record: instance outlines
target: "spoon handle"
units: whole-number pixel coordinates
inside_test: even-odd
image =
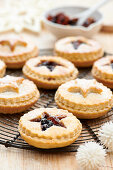
[[[111,0],[102,0],[97,3],[95,5],[84,12],[83,12],[81,17],[80,15],[79,21],[78,19],[77,25],[82,25],[89,16],[91,16],[91,14],[92,14],[99,8],[106,3],[110,1]]]

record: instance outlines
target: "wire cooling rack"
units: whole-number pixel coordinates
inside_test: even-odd
[[[25,113],[33,109],[43,107],[57,107],[55,103],[54,98],[55,91],[53,90],[40,90],[41,96],[37,103],[31,108],[30,109],[23,113],[19,114],[8,115],[0,114],[0,144],[6,145],[4,146],[7,147],[13,147],[23,149],[28,149],[42,151],[47,152],[48,150],[44,149],[39,149],[29,145],[22,139],[18,131],[18,122],[21,116]],[[98,130],[102,124],[108,121],[113,119],[113,113],[112,108],[106,115],[100,118],[91,120],[81,120],[82,126],[83,124],[83,129],[81,134],[79,138],[72,144],[69,146],[62,148],[54,149],[50,149],[49,148],[49,152],[76,152],[79,145],[85,142],[89,141],[93,141],[100,142],[99,139],[98,134]],[[91,68],[86,68],[88,69],[81,69],[79,70],[80,74],[79,73],[79,78],[83,78],[90,79],[92,78],[91,73]],[[7,70],[7,73],[5,74],[19,76],[23,76],[21,70]],[[52,49],[42,49],[44,50],[40,50],[40,55],[52,55],[53,52]]]

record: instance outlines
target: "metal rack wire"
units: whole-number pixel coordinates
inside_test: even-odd
[[[6,145],[4,146],[7,147],[13,147],[23,149],[37,150],[42,152],[48,152],[48,150],[43,149],[39,149],[29,145],[22,139],[18,131],[18,123],[20,116],[22,116],[25,112],[20,114],[6,115],[0,114],[0,144]],[[50,149],[49,152],[76,152],[79,145],[87,141],[93,141],[100,142],[98,136],[98,130],[102,124],[110,120],[112,120],[113,116],[113,112],[112,109],[111,109],[108,114],[100,118],[91,120],[81,120],[82,126],[83,124],[83,129],[81,134],[79,138],[72,144],[69,146],[63,148],[55,149]],[[33,107],[26,111],[27,112],[33,109],[41,107],[57,107],[54,101],[54,97],[55,91],[53,90],[40,90],[41,96],[37,103],[36,103]],[[91,79],[92,77],[90,71],[91,69],[87,68],[89,69],[80,69],[79,72],[80,70],[79,78],[86,78]],[[7,74],[12,75],[19,76],[23,76],[21,70],[17,70],[13,71],[11,70],[7,70]],[[52,49],[43,49],[45,50],[41,50],[40,55],[51,55],[52,53]]]

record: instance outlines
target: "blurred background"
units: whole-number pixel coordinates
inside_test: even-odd
[[[27,29],[37,33],[41,31],[41,28],[40,21],[44,12],[51,8],[59,6],[67,5],[71,5],[84,6],[89,7],[101,0],[56,0],[58,1],[52,0],[0,0],[0,32],[5,31],[12,29],[16,30],[14,31],[16,32],[20,32],[24,29]],[[100,9],[104,16],[104,24],[107,25],[113,26],[113,11],[112,13],[113,7],[113,1],[111,0],[111,1]]]
[[[36,43],[40,49],[45,48],[53,48],[54,42],[55,42],[57,38],[48,31],[46,30],[42,21],[43,15],[44,13],[50,9],[55,8],[61,6],[70,6],[68,5],[77,6],[90,7],[102,0],[56,0],[58,1],[52,0],[0,0],[0,34],[3,35],[7,33],[8,34],[9,32],[13,34],[19,34],[23,35],[29,39],[33,38],[34,43],[35,41]],[[111,30],[111,34],[113,31],[113,0],[109,0],[109,2],[99,9],[103,16],[103,27],[104,31],[110,32]],[[107,51],[108,50],[109,52],[113,52],[113,50],[110,48],[108,42],[110,37],[110,45],[112,40],[111,40],[113,35],[108,36],[106,35],[102,36],[102,34],[98,34],[93,38],[101,42]],[[103,43],[103,39],[104,40],[108,39],[107,43]]]

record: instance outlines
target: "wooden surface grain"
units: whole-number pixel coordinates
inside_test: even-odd
[[[48,154],[41,153],[39,153],[36,151],[23,150],[12,148],[5,148],[4,146],[0,146],[0,170],[81,170],[81,169],[77,163],[76,158],[76,154],[74,153],[69,153],[61,154],[62,153],[55,154],[46,153]],[[113,168],[113,154],[108,154],[106,158],[106,160],[105,165],[104,165],[98,169],[100,170],[112,170]]]

